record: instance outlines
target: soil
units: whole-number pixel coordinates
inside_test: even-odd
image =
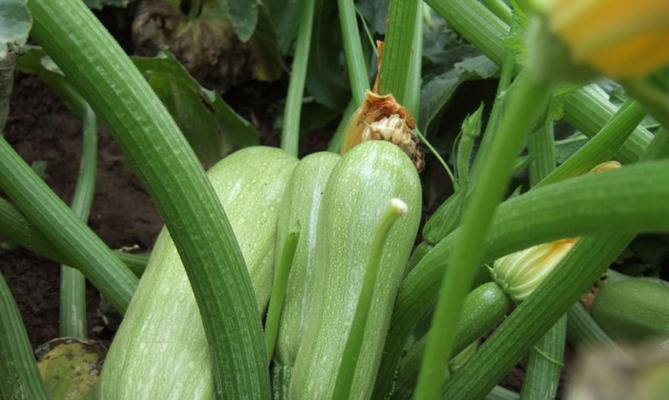
[[[11,116],[4,136],[17,152],[29,163],[40,161],[46,162],[46,182],[67,204],[71,201],[78,173],[81,144],[81,124],[78,118],[74,117],[57,95],[35,77],[19,75],[16,80],[11,102]],[[131,247],[143,252],[150,249],[157,234],[162,225],[161,219],[139,181],[125,165],[121,151],[102,126],[99,133],[99,161],[96,190],[88,225],[112,248]],[[13,293],[23,317],[31,342],[35,347],[58,336],[58,305],[59,271],[58,264],[23,250],[0,250],[0,269]],[[104,326],[98,314],[100,295],[90,284],[87,291],[89,335],[95,339],[110,339],[110,331],[100,328]]]

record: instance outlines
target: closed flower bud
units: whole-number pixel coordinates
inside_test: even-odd
[[[510,254],[495,261],[492,271],[493,278],[508,295],[518,302],[526,299],[543,280],[557,265],[573,246],[577,239],[570,238],[537,245],[515,253]]]

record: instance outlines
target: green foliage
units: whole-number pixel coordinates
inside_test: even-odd
[[[128,6],[133,0],[84,0],[84,2],[89,8],[98,10],[104,8],[102,7],[109,6],[123,8]]]
[[[163,53],[154,58],[133,57],[133,61],[143,74],[153,89],[167,107],[203,164],[210,165],[217,161],[234,146],[244,147],[258,144],[258,134],[254,126],[235,112],[220,96],[217,92],[203,88],[170,53]]]
[[[10,50],[15,50],[26,43],[32,24],[32,18],[26,6],[27,0],[0,0],[0,61],[4,60]]]
[[[254,0],[216,0],[220,7],[225,10],[236,34],[241,41],[245,42],[249,40],[255,30],[258,19],[258,3]]]

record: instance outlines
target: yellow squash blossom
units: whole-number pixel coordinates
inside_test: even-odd
[[[563,41],[568,48],[574,63],[588,65],[596,70],[613,78],[624,79],[642,77],[669,63],[669,0],[548,0],[546,11],[550,30]]]

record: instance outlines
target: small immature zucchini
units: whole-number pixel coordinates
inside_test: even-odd
[[[344,350],[357,304],[371,251],[371,243],[382,216],[393,198],[399,198],[408,205],[408,213],[398,219],[391,229],[383,248],[378,280],[376,281],[363,339],[350,392],[353,398],[367,399],[371,395],[395,299],[417,232],[421,211],[421,188],[416,169],[406,154],[390,142],[368,141],[356,146],[343,156],[334,169],[327,184],[319,216],[312,293],[303,340],[296,359],[290,386],[290,399],[328,399],[332,397]]]
[[[207,343],[197,305],[184,268],[168,232],[164,229],[159,236],[146,269],[105,361],[98,391],[100,399],[132,400],[137,399],[213,399],[213,382]],[[227,157],[212,168],[208,174],[229,219],[250,273],[260,312],[265,308],[271,289],[277,221],[279,205],[289,178],[297,162],[296,158],[279,149],[266,147],[251,147],[239,151]]]
[[[276,253],[280,255],[285,239],[290,232],[299,231],[299,238],[289,275],[287,289],[282,311],[276,348],[276,357],[278,362],[285,366],[290,366],[294,364],[303,334],[308,306],[311,300],[311,293],[314,271],[314,253],[316,242],[318,218],[325,187],[332,171],[341,157],[337,154],[329,152],[319,152],[307,156],[300,161],[293,172],[281,204],[281,212],[278,219]]]
[[[593,304],[592,311],[593,318],[613,339],[620,339],[631,342],[638,342],[644,339],[652,338],[669,339],[669,284],[663,280],[647,278],[630,278],[606,283],[598,293]]]

